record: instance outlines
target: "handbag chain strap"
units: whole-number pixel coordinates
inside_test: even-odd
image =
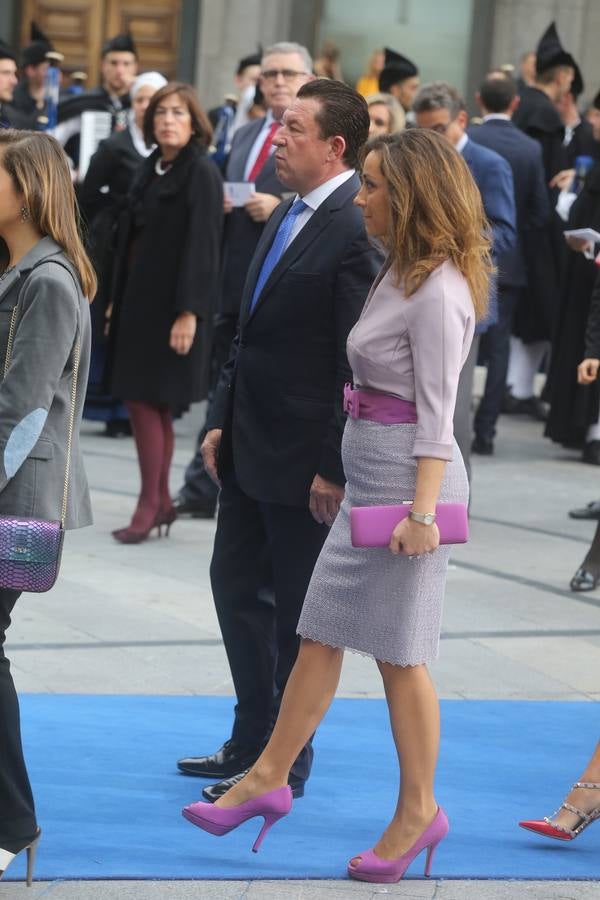
[[[73,352],[73,370],[70,409],[67,436],[66,461],[60,523],[64,529],[67,513],[71,454],[76,405],[78,376],[80,359],[80,339],[78,335]],[[3,376],[5,378],[10,364],[17,319],[18,300],[13,308],[10,322]],[[71,273],[63,263],[57,263]]]

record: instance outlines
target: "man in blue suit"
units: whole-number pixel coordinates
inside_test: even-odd
[[[513,178],[509,164],[498,154],[470,140],[466,132],[468,117],[464,102],[454,87],[445,82],[435,82],[421,88],[416,97],[413,106],[417,126],[431,129],[443,135],[463,156],[480,191],[485,212],[492,229],[492,249],[495,262],[514,247],[516,240],[516,217]],[[459,385],[454,420],[455,437],[460,448],[470,479],[471,417],[471,404],[474,370],[478,354],[479,338],[497,319],[497,299],[495,289],[491,298],[489,315],[479,326],[470,353],[461,373]]]
[[[517,223],[517,242],[511,250],[498,257],[498,321],[482,336],[481,349],[488,366],[485,392],[475,417],[475,436],[472,447],[473,452],[485,455],[493,454],[496,422],[499,414],[506,385],[512,320],[518,302],[525,299],[528,283],[527,248],[535,245],[550,220],[551,212],[545,180],[541,144],[526,135],[512,123],[511,117],[519,102],[515,82],[503,73],[490,73],[483,83],[477,96],[483,117],[483,123],[469,128],[469,135],[476,143],[495,151],[507,160],[511,168],[514,182]]]

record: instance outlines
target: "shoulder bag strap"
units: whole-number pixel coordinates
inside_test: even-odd
[[[60,522],[62,528],[64,528],[67,512],[72,443],[77,395],[77,388],[80,358],[80,329],[78,324],[73,352],[73,370],[70,411],[67,436],[66,459],[63,494]],[[11,317],[3,376],[6,376],[10,363],[15,332],[20,295],[20,290]],[[44,259],[35,265],[31,271],[46,262],[53,262],[69,272],[75,284],[77,296],[79,297],[79,290],[75,276],[69,266],[57,259]]]

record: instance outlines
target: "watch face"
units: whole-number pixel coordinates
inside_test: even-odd
[[[424,521],[426,525],[430,525],[434,523],[435,521],[435,515],[431,514],[426,514],[424,517]]]

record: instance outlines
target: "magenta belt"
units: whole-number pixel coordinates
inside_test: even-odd
[[[352,388],[351,384],[347,383],[344,388],[344,411],[352,418],[365,419],[383,424],[398,424],[407,423],[414,424],[418,421],[415,403],[384,393]]]

